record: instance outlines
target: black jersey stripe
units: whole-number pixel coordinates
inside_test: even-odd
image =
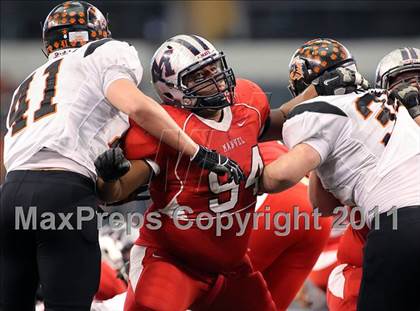
[[[328,114],[333,114],[346,117],[348,116],[339,108],[326,102],[321,101],[317,101],[299,105],[292,109],[287,116],[287,119],[290,119],[296,116],[305,112],[310,112]]]
[[[93,53],[97,48],[110,41],[112,41],[112,39],[110,38],[106,38],[104,39],[103,39],[96,41],[89,45],[84,54],[84,57],[86,57]]]
[[[182,45],[190,50],[193,54],[195,56],[199,54],[200,54],[199,50],[187,41],[179,38],[175,39],[171,39],[168,41],[176,42]]]

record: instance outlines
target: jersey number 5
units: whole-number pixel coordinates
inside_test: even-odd
[[[30,98],[28,98],[28,92],[35,73],[34,73],[26,79],[19,87],[13,99],[12,106],[9,115],[9,121],[8,125],[12,132],[12,136],[19,132],[27,126],[27,116],[25,115],[29,107]],[[56,104],[52,102],[55,95],[56,89],[57,74],[58,74],[61,62],[64,59],[59,59],[48,66],[43,73],[47,76],[43,93],[43,99],[41,100],[39,109],[34,112],[33,121],[35,122],[44,117],[52,113],[56,112]]]
[[[219,198],[211,199],[209,201],[209,209],[215,213],[219,213],[234,209],[234,208],[238,201],[239,195],[239,185],[232,180],[230,183],[220,184],[216,173],[210,171],[209,176],[209,183],[211,192],[215,194],[220,194],[224,192],[230,191],[230,198],[227,202],[220,203]],[[256,195],[258,191],[258,180],[263,168],[263,161],[259,152],[258,146],[254,146],[252,149],[252,157],[250,174],[246,180],[245,189],[246,189],[254,185],[253,194]]]

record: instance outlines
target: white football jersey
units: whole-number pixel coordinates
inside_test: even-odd
[[[320,154],[321,162],[317,169],[317,173],[325,189],[329,191],[344,204],[358,206],[363,209],[365,216],[369,223],[373,216],[372,210],[377,209],[379,213],[388,211],[393,207],[398,208],[420,204],[420,128],[410,117],[404,107],[400,107],[398,113],[388,102],[387,94],[381,90],[371,90],[366,92],[357,92],[345,95],[335,96],[321,96],[301,104],[294,108],[290,113],[283,129],[283,138],[286,145],[291,148],[301,143],[309,144]]]
[[[128,79],[138,85],[142,77],[142,68],[136,49],[127,43],[109,39],[102,39],[85,45],[80,48],[68,51],[62,55],[50,55],[48,62],[34,71],[15,91],[7,120],[7,127],[8,131],[5,137],[4,163],[7,171],[25,168],[26,163],[31,163],[31,169],[39,162],[30,159],[43,158],[38,156],[39,150],[46,150],[75,163],[88,171],[91,177],[96,176],[93,162],[97,156],[106,150],[112,142],[123,134],[129,127],[128,116],[111,105],[105,97],[107,87],[114,81],[118,79]],[[53,161],[52,167],[57,166],[57,161]],[[43,162],[41,166],[46,167]]]

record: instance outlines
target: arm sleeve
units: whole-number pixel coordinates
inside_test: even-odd
[[[237,84],[237,90],[240,94],[239,101],[250,105],[257,110],[259,115],[260,121],[260,134],[262,133],[269,117],[270,111],[270,107],[266,92],[263,91],[262,88],[255,83],[249,80],[242,79],[238,79]]]
[[[331,152],[339,136],[347,121],[347,117],[339,115],[305,111],[300,114],[294,116],[286,121],[283,128],[283,137],[285,145],[290,149],[301,143],[307,144],[314,148],[319,154],[321,158],[321,164],[325,161]]]
[[[88,71],[93,73],[99,80],[99,87],[101,91],[105,96],[108,86],[114,81],[120,79],[128,79],[137,85],[141,82],[143,71],[136,49],[126,42],[112,40],[110,41],[105,41],[103,44],[99,41],[92,43],[85,52],[85,63],[88,68]],[[93,46],[96,43],[98,47]]]
[[[159,147],[159,141],[146,132],[134,122],[130,121],[131,126],[124,137],[123,144],[122,146],[124,151],[125,157],[129,160],[135,160],[144,159],[149,165],[152,169],[155,175],[158,175],[160,171],[160,167],[156,160]]]

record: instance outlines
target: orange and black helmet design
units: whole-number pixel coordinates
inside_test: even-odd
[[[343,65],[347,66],[355,63],[352,56],[347,48],[336,40],[319,38],[319,39],[310,40],[297,49],[293,55],[289,65],[289,89],[294,97],[296,96],[305,90],[309,86],[312,81],[327,71]]]
[[[56,50],[62,49],[79,47],[91,41],[97,40],[111,36],[108,26],[108,21],[100,11],[94,6],[84,1],[67,1],[55,7],[48,15],[43,25],[43,38],[44,46],[48,54]]]

